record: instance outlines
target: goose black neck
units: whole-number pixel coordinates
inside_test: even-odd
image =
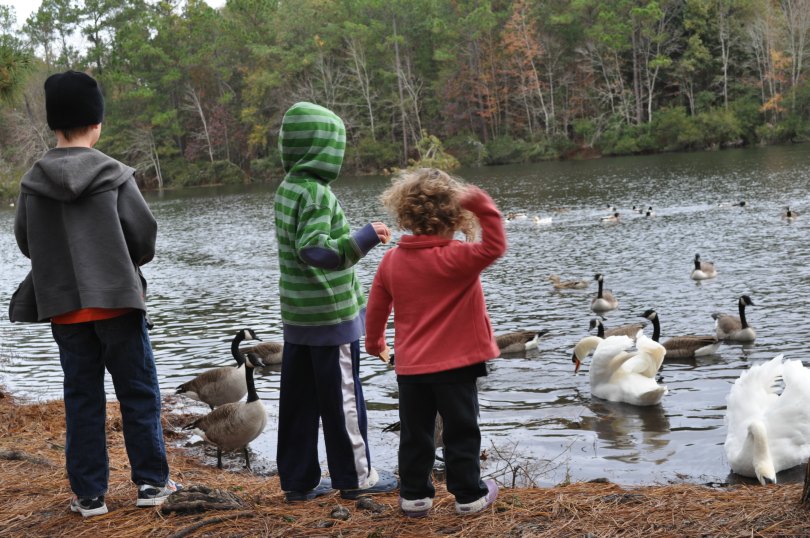
[[[241,330],[233,340],[231,346],[231,351],[234,358],[237,362],[237,364],[242,365],[245,361],[244,357],[241,352],[239,348],[240,343],[244,340],[244,337]]]
[[[741,328],[744,329],[748,328],[747,319],[746,321],[745,312],[745,302],[742,300],[740,300],[738,305],[739,315],[741,323]]]
[[[651,321],[653,325],[653,329],[652,340],[658,343],[660,336],[660,324],[657,313],[652,317]]]
[[[601,322],[597,322],[597,335],[600,339],[605,337],[605,330],[604,326]]]
[[[696,257],[694,261],[694,266],[695,270],[700,270],[701,268],[701,264],[700,260]]]
[[[247,401],[248,403],[259,400],[258,395],[255,389],[254,380],[253,374],[254,368],[250,367],[246,365],[245,370],[246,382],[248,391],[247,396]]]
[[[603,279],[599,279],[598,282],[598,293],[597,297],[600,298],[604,297],[603,296]]]

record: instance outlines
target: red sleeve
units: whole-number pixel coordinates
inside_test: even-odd
[[[488,194],[478,187],[470,186],[461,201],[462,207],[474,213],[478,219],[481,226],[481,240],[473,243],[463,243],[459,245],[460,248],[453,249],[452,257],[444,260],[450,271],[468,274],[478,274],[504,254],[507,248],[506,235],[501,215],[494,202]]]
[[[396,249],[396,247],[385,254],[376,272],[369,295],[366,314],[366,335],[365,348],[367,353],[377,357],[385,347],[385,332],[388,320],[392,310],[393,299],[391,293],[385,288],[383,275],[387,266],[387,260]]]

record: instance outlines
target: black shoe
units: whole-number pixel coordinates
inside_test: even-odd
[[[341,490],[341,498],[352,500],[362,496],[376,494],[394,492],[399,486],[398,479],[392,474],[384,471],[380,472],[374,471],[378,479],[373,485],[365,488],[351,489],[345,489]]]
[[[69,506],[71,511],[80,513],[84,517],[88,517],[105,514],[108,512],[103,495],[95,498],[80,498],[76,496],[73,497]]]
[[[319,484],[314,488],[307,491],[289,491],[285,492],[285,496],[288,503],[293,502],[298,502],[310,500],[332,493],[334,491],[331,480],[330,478],[322,478]]]

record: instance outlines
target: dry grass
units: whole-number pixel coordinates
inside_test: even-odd
[[[375,497],[384,509],[378,514],[336,497],[291,505],[284,503],[277,477],[257,477],[245,472],[218,471],[207,458],[204,464],[182,448],[168,447],[173,477],[186,485],[199,484],[230,491],[242,499],[245,507],[234,511],[214,511],[190,514],[162,514],[159,509],[139,509],[134,506],[135,489],[131,482],[120,429],[120,417],[116,403],[109,406],[108,439],[112,468],[107,502],[110,514],[85,519],[67,509],[70,493],[64,470],[63,402],[24,404],[0,393],[0,496],[0,537],[114,536],[120,538],[200,536],[321,536],[416,537],[451,535],[466,537],[506,536],[525,537],[592,536],[810,536],[810,512],[799,504],[801,484],[712,488],[696,485],[678,485],[625,488],[609,483],[579,483],[547,489],[503,489],[494,509],[476,516],[460,517],[454,514],[452,497],[440,485],[432,514],[424,520],[409,520],[398,514],[396,494]],[[164,428],[168,440],[177,440],[177,426],[188,418],[166,413]],[[345,522],[329,516],[339,504],[348,509],[350,516]]]

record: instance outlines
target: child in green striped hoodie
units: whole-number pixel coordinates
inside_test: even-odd
[[[344,498],[355,498],[360,495],[393,491],[398,485],[396,478],[387,473],[378,473],[371,465],[367,436],[366,408],[359,376],[359,339],[364,333],[366,301],[353,266],[375,246],[390,239],[390,232],[383,222],[373,222],[352,233],[341,207],[329,186],[337,178],[344,158],[346,135],[343,121],[329,109],[311,103],[298,102],[285,113],[279,135],[279,145],[285,176],[275,195],[274,209],[280,273],[279,288],[284,337],[284,347],[280,388],[277,462],[281,485],[289,502],[311,499],[339,488]],[[318,422],[322,422],[330,479],[322,479],[318,456]]]

